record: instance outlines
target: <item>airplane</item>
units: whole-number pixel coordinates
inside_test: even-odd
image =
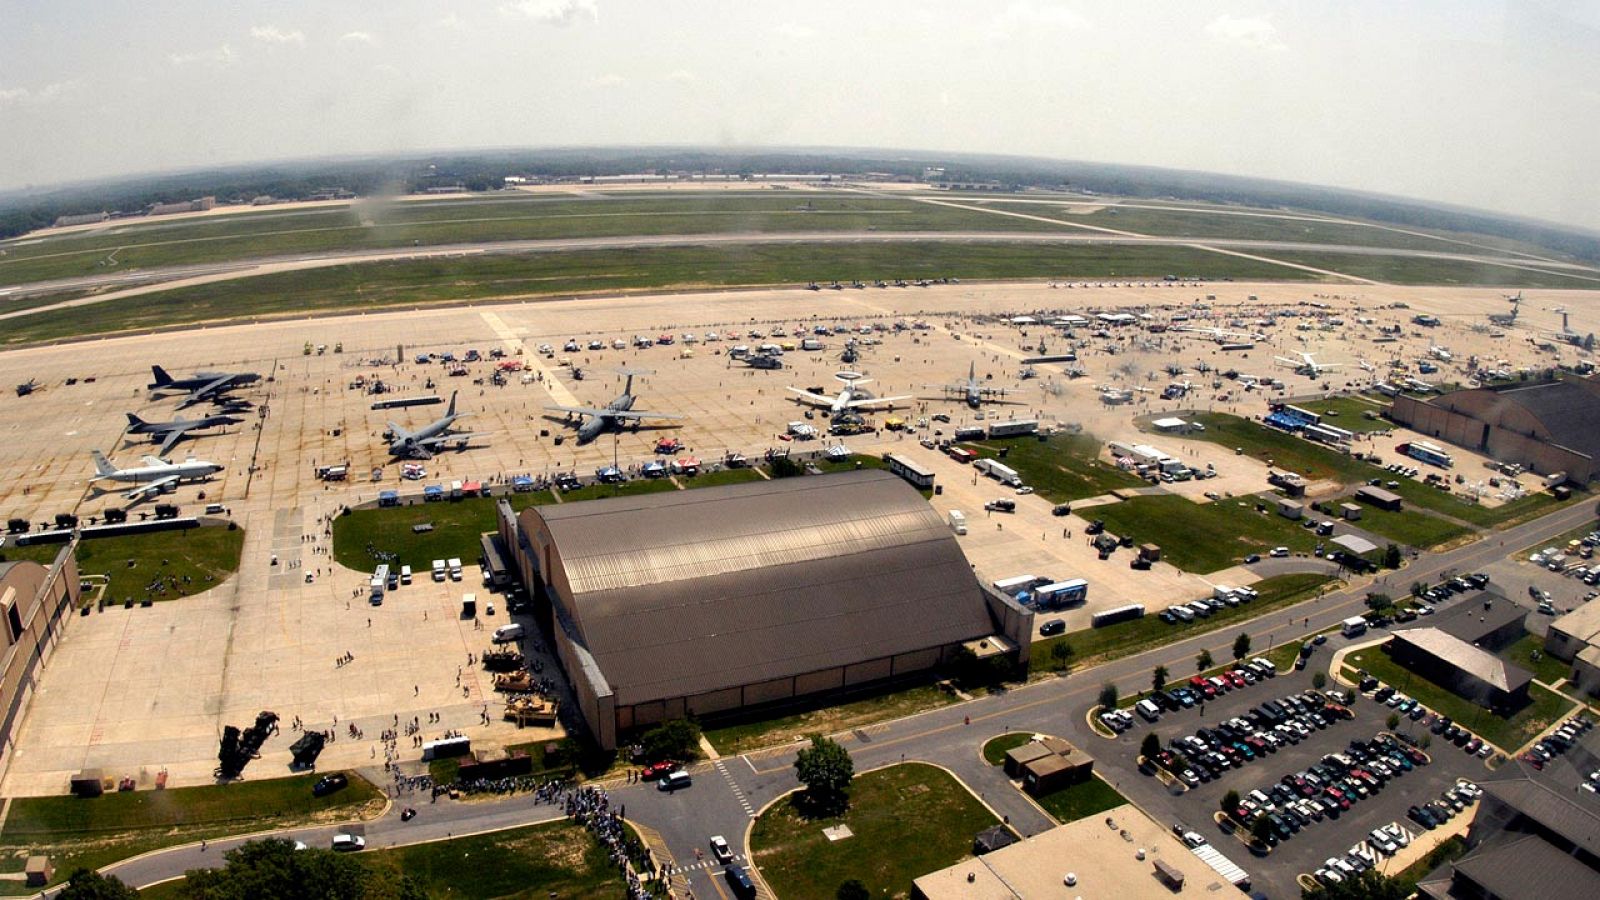
[[[766,354],[748,354],[737,359],[751,368],[765,370],[780,370],[784,367],[782,361],[777,357]]]
[[[1208,335],[1218,343],[1225,343],[1231,341],[1257,341],[1265,339],[1265,335],[1256,333],[1233,331],[1212,327],[1181,327],[1173,330],[1189,333]]]
[[[161,491],[184,480],[204,480],[224,469],[221,465],[191,458],[182,463],[170,463],[156,456],[142,456],[143,466],[120,469],[114,467],[100,451],[96,450],[91,453],[98,473],[89,482],[105,480],[133,483],[138,486],[123,495],[130,500],[136,500],[147,494]]]
[[[1320,377],[1323,371],[1342,368],[1344,364],[1330,364],[1320,363],[1316,361],[1313,354],[1306,352],[1297,352],[1298,359],[1280,356],[1275,357],[1276,362],[1295,369],[1296,374],[1305,375],[1312,378]]]
[[[36,378],[31,378],[27,382],[16,385],[16,393],[18,397],[28,396],[37,389],[38,383]]]
[[[1505,297],[1511,303],[1511,312],[1503,314],[1490,313],[1488,318],[1491,325],[1508,326],[1514,325],[1519,315],[1522,296],[1520,290],[1516,295]]]
[[[389,451],[391,456],[414,459],[431,459],[434,452],[450,442],[460,442],[460,447],[464,450],[466,442],[477,434],[451,431],[451,427],[455,421],[465,415],[456,413],[457,392],[452,392],[451,400],[444,416],[413,432],[391,421],[386,435],[390,440]]]
[[[632,408],[637,399],[632,392],[632,381],[635,376],[650,374],[649,370],[619,369],[619,374],[625,375],[627,380],[623,392],[602,408],[548,405],[544,408],[591,417],[577,428],[577,437],[579,446],[590,443],[607,430],[621,431],[625,422],[632,421],[636,426],[642,419],[667,419],[678,420],[687,418],[683,415],[636,410]]]
[[[176,442],[190,431],[237,424],[244,420],[235,417],[223,415],[206,417],[190,420],[179,418],[163,423],[145,421],[133,413],[126,413],[129,425],[128,434],[147,434],[152,436],[152,441],[161,440],[161,445],[154,455],[165,456]]]
[[[262,377],[256,373],[230,373],[200,372],[187,379],[174,379],[160,365],[152,365],[154,381],[146,387],[151,391],[186,391],[188,395],[179,405],[179,410],[207,400],[215,400],[233,389],[255,383]]]
[[[858,389],[858,385],[871,382],[860,373],[844,371],[835,374],[834,378],[846,386],[837,396],[832,397],[793,387],[786,388],[791,392],[797,395],[797,399],[804,404],[827,409],[835,416],[854,409],[883,405],[889,405],[892,409],[892,404],[897,401],[914,399],[908,395],[878,398]]]
[[[947,395],[960,394],[968,407],[978,409],[986,399],[1003,396],[1011,392],[1005,389],[984,387],[975,375],[975,362],[969,364],[969,375],[965,381],[951,384],[937,385],[924,385],[928,387],[937,387],[943,390]]]
[[[1451,362],[1454,356],[1445,348],[1437,345],[1429,346],[1429,355],[1437,360],[1445,362]]]

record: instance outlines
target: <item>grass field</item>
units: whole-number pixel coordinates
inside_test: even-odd
[[[956,697],[932,685],[919,685],[875,692],[855,699],[819,698],[800,707],[766,717],[705,728],[702,735],[723,755],[734,755],[765,747],[802,739],[811,734],[828,734],[902,717],[957,702]]]
[[[380,562],[369,553],[369,546],[379,551],[397,554],[394,566],[410,565],[421,578],[430,571],[432,560],[458,558],[471,565],[480,558],[480,534],[496,529],[495,499],[478,497],[453,501],[417,502],[409,506],[355,510],[336,519],[333,526],[333,554],[339,565],[361,572],[372,572]],[[514,495],[513,506],[519,510],[535,504],[555,502],[549,491]],[[433,524],[433,530],[421,533],[413,532],[413,525]]]
[[[1093,628],[1072,632],[1035,643],[1030,656],[1030,667],[1033,672],[1048,671],[1054,663],[1051,652],[1055,644],[1066,643],[1073,648],[1072,664],[1080,668],[1138,653],[1156,646],[1227,628],[1232,624],[1307,599],[1331,579],[1313,574],[1291,574],[1266,578],[1252,586],[1260,595],[1256,600],[1217,612],[1207,619],[1198,619],[1193,623],[1168,625],[1154,615],[1097,629]]]
[[[1471,533],[1472,529],[1453,521],[1413,509],[1385,510],[1362,502],[1361,518],[1354,525],[1400,544],[1425,549]],[[1329,502],[1335,506],[1349,502],[1358,502],[1352,497],[1343,497]]]
[[[1136,497],[1084,511],[1086,517],[1104,520],[1108,531],[1119,536],[1131,536],[1137,544],[1151,542],[1161,546],[1164,560],[1183,570],[1203,574],[1233,566],[1249,553],[1265,554],[1275,546],[1287,546],[1293,551],[1312,552],[1318,540],[1315,534],[1278,515],[1271,504],[1266,512],[1256,512],[1254,497],[1228,499],[1200,504],[1172,494]]]
[[[35,314],[11,321],[4,340],[13,345],[110,332],[216,320],[301,316],[318,311],[357,311],[481,300],[508,300],[644,289],[746,285],[798,285],[813,281],[954,276],[969,279],[1041,277],[1160,277],[1172,273],[1211,278],[1307,280],[1315,277],[1300,270],[1181,247],[1102,246],[908,242],[825,245],[792,244],[646,248],[519,254],[497,254],[351,265],[274,274],[150,293],[133,298]]]
[[[1324,424],[1359,433],[1381,432],[1391,430],[1397,426],[1381,417],[1381,413],[1388,409],[1388,405],[1374,403],[1360,397],[1344,396],[1299,405],[1303,408],[1324,415]],[[1365,413],[1372,413],[1375,417],[1368,417]]]
[[[1573,275],[1558,274],[1560,270],[1529,268],[1466,261],[1294,250],[1270,252],[1273,258],[1394,284],[1463,285],[1593,289],[1600,275],[1590,272],[1580,272]]]
[[[982,747],[982,756],[989,765],[998,766],[1003,765],[1007,753],[1012,749],[1023,746],[1032,740],[1032,733],[1026,732],[1014,732],[990,738]]]
[[[869,454],[854,453],[849,457],[843,460],[835,461],[820,457],[810,461],[808,465],[814,466],[823,474],[861,469],[887,469],[887,464],[881,457]]]
[[[1453,517],[1483,528],[1496,527],[1511,524],[1551,511],[1564,504],[1548,492],[1540,491],[1527,494],[1516,500],[1493,507],[1478,505],[1413,479],[1392,477],[1399,485],[1390,489],[1411,504]],[[1575,490],[1569,502],[1577,502],[1589,496],[1587,492]]]
[[[1219,413],[1196,413],[1189,418],[1205,425],[1206,431],[1190,433],[1188,438],[1212,442],[1229,448],[1242,449],[1242,453],[1284,470],[1294,472],[1312,480],[1332,479],[1347,483],[1363,480],[1376,470],[1367,464],[1282,431],[1236,416]]]
[[[104,596],[113,601],[153,599],[158,601],[176,599],[205,591],[223,582],[238,569],[245,531],[220,527],[204,527],[179,531],[161,532],[84,540],[78,546],[77,558],[81,575],[107,575],[108,583]]]
[[[384,801],[376,788],[352,774],[349,787],[323,798],[313,798],[311,788],[318,773],[222,785],[107,794],[94,800],[64,796],[14,798],[0,836],[0,857],[22,852],[48,853],[57,867],[58,879],[65,879],[76,867],[96,868],[139,853],[198,840],[283,827],[300,823],[331,822],[373,815]],[[21,887],[21,882],[0,882],[0,894],[12,886]]]
[[[1091,816],[1122,805],[1128,801],[1115,788],[1097,776],[1092,776],[1089,780],[1034,798],[1054,819],[1063,824]]]
[[[749,837],[753,861],[776,896],[786,898],[831,898],[845,880],[859,879],[874,897],[909,896],[913,879],[969,857],[974,836],[999,820],[949,774],[931,765],[908,763],[861,774],[854,779],[849,810],[839,818],[808,821],[792,805],[792,795],[775,803],[758,817]],[[827,840],[821,828],[838,824],[848,825],[854,836],[837,842]]]
[[[1495,714],[1460,697],[1446,688],[1413,673],[1392,661],[1379,647],[1372,647],[1346,656],[1347,664],[1367,671],[1385,683],[1416,699],[1432,710],[1452,718],[1459,724],[1504,750],[1512,752],[1574,708],[1575,704],[1563,697],[1536,684],[1529,687],[1530,703],[1509,719]]]
[[[586,485],[575,490],[562,492],[562,502],[574,502],[586,500],[632,496],[677,490],[677,486],[663,476],[662,478],[637,478],[621,483],[604,484],[596,483]]]
[[[489,900],[514,897],[611,898],[622,896],[625,886],[602,846],[579,824],[562,821],[397,848],[369,851],[358,856],[369,867],[391,867],[413,878],[430,898],[445,900]]]
[[[1500,657],[1532,672],[1537,680],[1553,685],[1569,677],[1572,673],[1570,665],[1544,652],[1544,639],[1536,635],[1528,634],[1499,652]]]
[[[713,472],[703,471],[695,476],[677,476],[677,481],[688,489],[752,482],[766,480],[756,466],[733,469],[723,469]]]
[[[1034,487],[1038,494],[1054,504],[1101,495],[1122,488],[1145,486],[1138,477],[1097,459],[1101,442],[1087,434],[1056,434],[1043,441],[1031,437],[975,442],[962,445],[983,457],[997,457],[1001,448],[1006,448],[1005,464],[1016,470],[1026,484]]]

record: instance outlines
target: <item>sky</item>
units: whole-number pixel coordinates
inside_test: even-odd
[[[1054,2],[1050,0],[810,2],[684,0],[317,0],[51,0],[0,0],[0,190],[146,172],[305,157],[507,147],[686,145],[711,147],[822,146],[1009,154],[1221,172],[1359,189],[1476,207],[1600,230],[1600,3],[1567,0],[1372,2]]]

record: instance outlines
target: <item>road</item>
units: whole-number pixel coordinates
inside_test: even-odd
[[[1187,671],[1202,648],[1219,660],[1230,659],[1233,640],[1240,631],[1250,634],[1256,654],[1334,625],[1364,609],[1363,598],[1370,590],[1404,593],[1413,581],[1435,581],[1441,574],[1477,571],[1523,547],[1554,537],[1594,519],[1594,507],[1587,502],[1566,507],[1452,551],[1425,555],[1403,570],[1223,629],[1176,642],[1060,678],[1049,679],[887,723],[834,735],[851,753],[857,772],[909,760],[929,761],[953,771],[997,814],[1026,836],[1047,830],[1054,822],[1012,787],[1002,772],[981,760],[981,744],[994,735],[1018,730],[1062,735],[1098,753],[1085,718],[1103,683],[1114,683],[1125,693],[1147,688],[1153,667],[1164,663],[1174,674]],[[671,795],[658,792],[650,785],[606,784],[614,804],[626,807],[628,818],[644,827],[685,871],[679,882],[704,898],[722,893],[717,867],[694,861],[694,850],[706,851],[709,835],[724,834],[743,860],[748,827],[762,808],[798,786],[792,771],[797,744],[694,765],[694,786]],[[416,804],[420,814],[409,824],[398,821],[399,802],[385,815],[362,826],[370,848],[407,844],[558,819],[557,809],[519,795],[508,799]],[[190,868],[217,864],[225,851],[247,839],[239,838],[163,850],[108,867],[105,871],[139,887],[178,876]],[[325,847],[337,827],[286,831],[284,836]]]
[[[169,289],[279,273],[352,264],[490,254],[522,254],[661,247],[835,243],[974,242],[1028,244],[1071,244],[1173,246],[1226,251],[1290,251],[1429,259],[1476,265],[1494,265],[1557,271],[1575,278],[1600,282],[1600,270],[1572,263],[1540,262],[1535,267],[1521,257],[1255,239],[1203,239],[1125,234],[1067,234],[1048,232],[985,231],[923,232],[846,231],[840,232],[745,233],[522,240],[291,255],[215,263],[159,267],[83,277],[0,286],[0,296],[16,300],[43,294],[116,287],[138,281],[137,285],[28,309],[0,313],[1,319],[106,302]],[[1357,283],[1372,283],[1367,279],[1340,275]],[[1267,259],[1297,269],[1300,265]]]

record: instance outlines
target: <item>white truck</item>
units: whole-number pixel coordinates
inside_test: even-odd
[[[787,424],[787,433],[798,440],[808,440],[816,438],[818,433],[816,428],[802,421],[792,421]]]
[[[448,567],[450,579],[458,582],[462,580],[463,574],[463,565],[460,558],[450,558],[448,561]]]
[[[974,467],[985,474],[1008,486],[1020,486],[1022,482],[1019,474],[1013,469],[991,458],[980,458],[974,462]]]
[[[959,535],[963,535],[967,534],[966,518],[964,514],[961,510],[950,510],[948,514],[949,518],[949,524],[955,534]]]
[[[441,559],[434,559],[431,565],[432,577],[435,582],[444,582],[447,577],[446,562]]]

